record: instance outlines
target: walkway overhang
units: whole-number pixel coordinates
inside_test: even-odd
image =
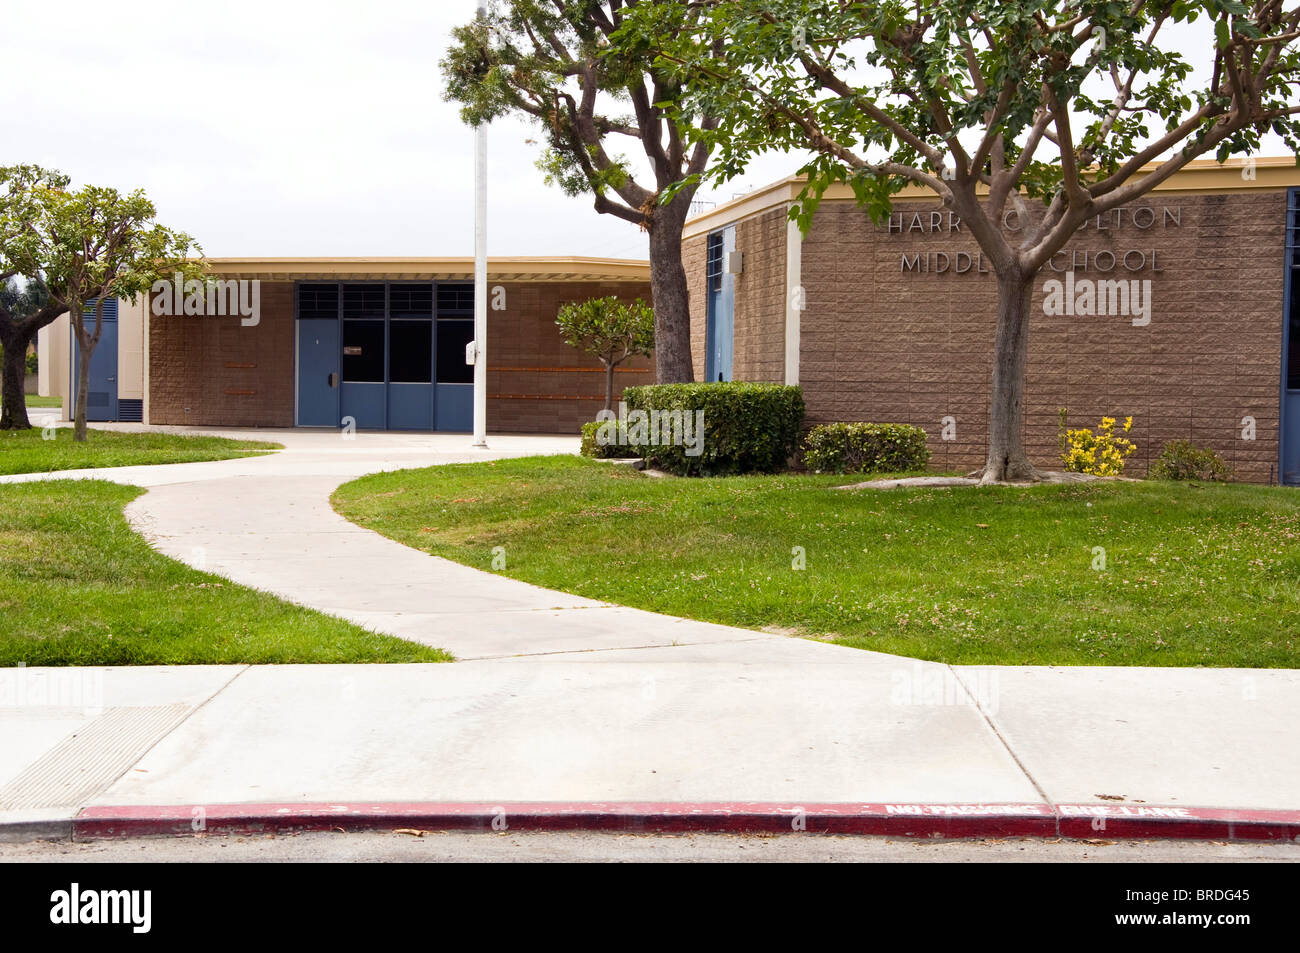
[[[475,275],[473,257],[442,258],[402,257],[328,258],[288,257],[282,258],[212,258],[207,261],[213,274],[226,278],[271,281],[404,281],[471,281]],[[529,257],[503,257],[489,259],[488,279],[492,282],[649,282],[649,264],[639,260],[572,257],[552,258]]]

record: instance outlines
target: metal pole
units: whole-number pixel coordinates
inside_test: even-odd
[[[475,321],[474,404],[473,417],[474,439],[472,447],[486,449],[487,387],[487,316],[488,312],[487,257],[487,123],[483,122],[476,126],[475,163],[475,280],[474,287]],[[486,19],[486,0],[480,0],[477,9],[479,20]]]

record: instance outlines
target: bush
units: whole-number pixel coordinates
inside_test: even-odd
[[[901,472],[925,469],[930,459],[926,431],[908,424],[834,423],[815,427],[809,432],[804,444],[804,460],[809,469],[818,473],[868,473]]]
[[[651,466],[679,475],[704,476],[778,472],[786,469],[797,447],[805,409],[801,388],[795,386],[736,382],[652,385],[626,388],[628,439],[637,441]],[[669,434],[670,425],[678,430]]]
[[[36,352],[31,352],[26,357],[26,370],[29,375],[37,374],[39,369],[38,360],[38,356]]]
[[[582,425],[581,431],[582,439],[580,452],[583,456],[599,459],[637,459],[644,455],[642,448],[630,445],[626,437],[626,427],[620,423],[616,424],[615,441],[606,443],[599,440],[597,435],[602,422],[592,421]]]
[[[1219,482],[1228,482],[1232,476],[1232,469],[1216,452],[1208,448],[1199,448],[1186,439],[1166,443],[1157,460],[1150,468],[1149,478],[1160,480],[1197,480]]]
[[[1118,476],[1122,474],[1128,457],[1136,450],[1136,445],[1126,438],[1115,433],[1116,417],[1103,417],[1096,433],[1087,428],[1072,430],[1065,428],[1067,412],[1063,408],[1060,413],[1061,425],[1060,441],[1063,461],[1066,471],[1084,473],[1103,477]],[[1121,433],[1126,434],[1132,430],[1132,416],[1126,418]]]

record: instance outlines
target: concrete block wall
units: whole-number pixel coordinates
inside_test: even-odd
[[[1215,449],[1235,467],[1239,479],[1264,482],[1277,462],[1282,318],[1285,191],[1242,192],[1233,194],[1161,194],[1133,204],[1153,208],[1156,224],[1139,230],[1130,217],[1107,229],[1087,228],[1067,247],[1088,255],[1089,269],[1075,269],[1076,277],[1151,280],[1151,323],[1136,327],[1127,316],[1049,316],[1043,313],[1044,282],[1064,275],[1047,271],[1035,283],[1026,396],[1026,435],[1032,459],[1041,466],[1058,466],[1059,410],[1068,407],[1070,427],[1096,427],[1102,415],[1134,418],[1132,472],[1140,476],[1169,440],[1186,439]],[[927,230],[893,232],[848,203],[825,203],[803,245],[803,274],[808,306],[802,318],[801,374],[811,421],[864,420],[912,423],[928,430],[936,467],[972,470],[984,462],[996,297],[994,279],[973,267],[964,274],[903,272],[904,256],[979,252],[966,233],[928,230],[937,202],[898,203],[895,220],[913,224],[918,213]],[[1096,271],[1098,252],[1146,254],[1149,265],[1137,271]],[[940,440],[943,417],[955,417],[957,440]],[[1255,440],[1241,439],[1245,416],[1255,419]],[[1182,222],[1164,221],[1166,207]]]
[[[239,427],[294,427],[295,387],[295,357],[294,282],[261,282],[261,312],[259,324],[245,327],[238,316],[149,316],[149,382],[148,423],[156,424]]]
[[[1260,189],[1223,192],[1160,192],[1083,229],[1035,283],[1026,396],[1026,435],[1032,460],[1044,467],[1059,467],[1059,412],[1067,407],[1069,427],[1097,427],[1102,416],[1134,416],[1132,474],[1143,475],[1168,440],[1185,439],[1213,448],[1232,464],[1239,479],[1263,483],[1277,474],[1286,190]],[[825,201],[800,249],[801,284],[807,298],[799,335],[800,375],[811,422],[864,421],[911,423],[928,430],[935,466],[955,470],[975,469],[984,462],[997,295],[993,275],[981,269],[976,242],[953,224],[935,199],[897,201],[892,224],[876,224],[852,202]],[[739,220],[736,248],[746,254],[745,273],[736,283],[735,377],[742,380],[781,381],[784,364],[786,215],[784,204]],[[1151,281],[1151,323],[1135,327],[1130,316],[1048,316],[1043,310],[1045,283],[1073,269],[1077,278]],[[706,328],[705,235],[701,233],[683,243],[691,295],[693,350],[697,375],[703,372]],[[944,419],[955,419],[955,440],[941,440]],[[1244,418],[1254,419],[1254,440],[1243,439]]]
[[[636,282],[506,283],[506,310],[489,312],[488,420],[490,432],[515,433],[577,434],[583,422],[592,421],[604,405],[605,371],[598,359],[567,345],[554,321],[564,303],[613,296],[629,301],[639,298],[650,302],[650,285]],[[623,387],[655,383],[654,362],[653,356],[632,358],[617,367],[615,378],[615,402],[619,401]]]

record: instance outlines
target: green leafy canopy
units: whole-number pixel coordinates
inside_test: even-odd
[[[508,115],[529,116],[543,134],[546,148],[538,163],[548,182],[571,195],[592,194],[597,210],[649,227],[655,206],[673,184],[702,172],[708,156],[702,141],[690,146],[688,132],[711,129],[713,124],[679,102],[680,86],[656,65],[656,51],[614,47],[611,41],[631,11],[649,4],[631,0],[514,0],[492,5],[486,15],[453,30],[453,41],[441,62],[445,98],[460,103],[462,119],[473,126]],[[619,148],[624,145],[641,148],[654,181],[638,182],[631,161]]]
[[[617,48],[657,54],[659,65],[684,91],[673,107],[720,117],[715,128],[692,133],[715,153],[707,175],[722,182],[741,174],[755,155],[772,150],[811,150],[814,156],[802,170],[809,182],[792,214],[806,230],[822,195],[834,183],[846,183],[877,220],[889,212],[892,196],[911,183],[931,189],[961,214],[996,265],[1034,271],[1087,219],[1145,193],[1199,155],[1251,154],[1265,132],[1274,132],[1298,152],[1300,6],[1280,0],[1126,0],[888,0],[866,3],[837,0],[674,0],[636,7],[614,39]],[[1213,76],[1204,88],[1187,88],[1192,69],[1179,45],[1196,22],[1203,25]],[[997,226],[1008,203],[1037,222],[1010,248]],[[1181,39],[1167,36],[1175,24]]]
[[[566,304],[559,311],[556,322],[567,345],[596,356],[606,367],[614,366],[633,356],[649,355],[654,347],[654,317],[652,308],[641,299],[627,303],[613,296]]]

